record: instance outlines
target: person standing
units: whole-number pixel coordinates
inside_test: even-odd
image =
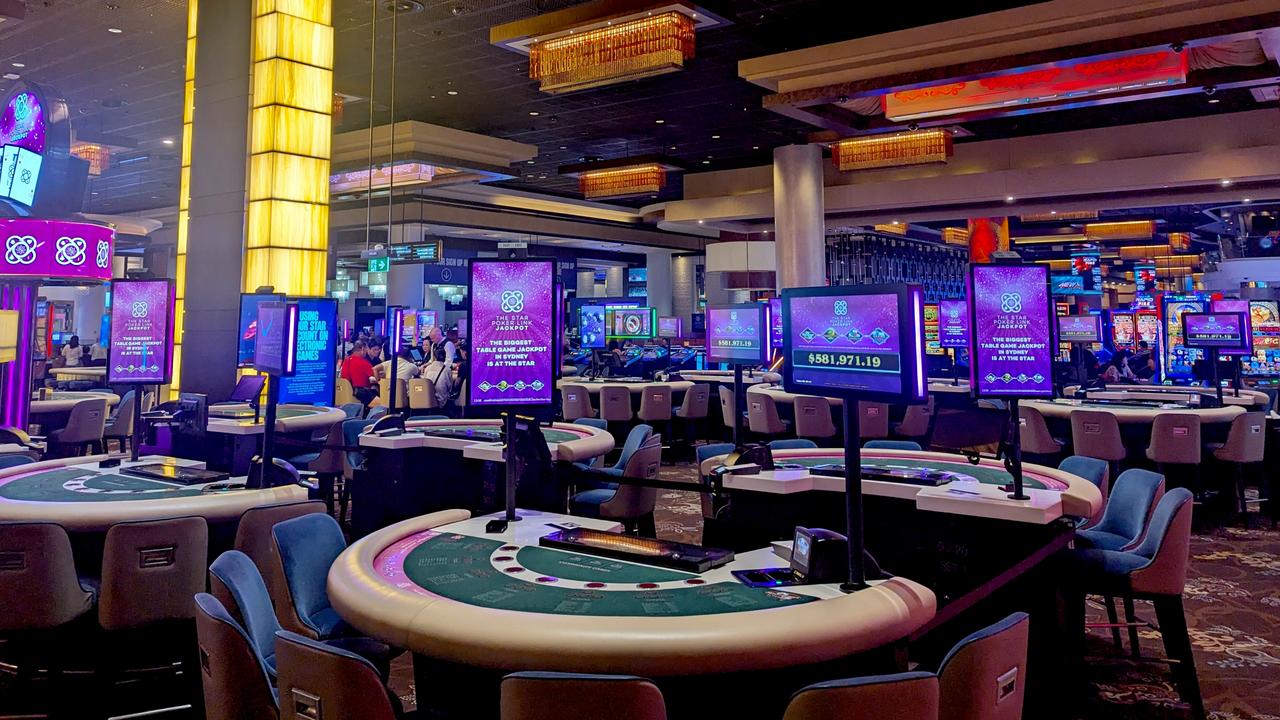
[[[78,367],[82,365],[83,349],[80,345],[78,335],[73,335],[63,347],[61,353],[65,361],[65,367]]]
[[[439,326],[434,326],[428,336],[429,344],[428,363],[422,372],[422,377],[433,380],[438,407],[444,407],[451,395],[453,383],[453,366],[457,359],[457,346],[445,337]]]

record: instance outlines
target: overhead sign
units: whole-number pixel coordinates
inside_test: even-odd
[[[469,398],[471,404],[491,406],[514,405],[548,405],[552,402],[555,331],[554,262],[550,260],[501,261],[473,260],[471,264],[469,293],[471,300]]]
[[[100,280],[111,280],[115,232],[111,227],[91,223],[54,220],[40,220],[21,218],[0,219],[0,240],[3,244],[0,260],[0,276],[19,276],[45,279]]]
[[[382,257],[372,257],[368,259],[368,272],[372,273],[377,272],[385,273],[390,271],[390,258],[385,256]]]
[[[171,380],[174,321],[174,288],[172,280],[118,280],[113,283],[111,319],[112,336],[108,356],[107,382],[113,384],[164,384]]]
[[[978,397],[1053,397],[1051,312],[1046,265],[970,265],[970,285],[972,340],[971,385]]]

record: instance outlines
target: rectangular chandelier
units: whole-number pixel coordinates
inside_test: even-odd
[[[1125,221],[1090,223],[1085,224],[1085,235],[1090,241],[1124,240],[1136,239],[1147,240],[1153,237],[1156,229],[1156,222],[1152,220],[1142,220],[1140,221]]]
[[[684,170],[683,166],[676,159],[658,154],[650,154],[566,165],[559,168],[559,175],[577,177],[580,192],[587,199],[614,198],[656,194],[666,186],[667,177],[670,172]]]
[[[838,170],[845,171],[935,163],[945,163],[953,154],[952,134],[939,128],[884,136],[845,139],[831,144],[833,160]]]
[[[530,45],[529,78],[541,81],[540,90],[549,93],[562,93],[644,78],[682,69],[685,61],[693,57],[695,45],[694,21],[684,14],[674,11],[618,23],[588,31],[570,34]]]

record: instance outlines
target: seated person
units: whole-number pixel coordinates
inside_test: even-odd
[[[353,344],[352,351],[344,361],[339,375],[351,384],[355,396],[366,408],[378,395],[378,388],[375,370],[369,359],[367,347],[363,341],[358,341]]]

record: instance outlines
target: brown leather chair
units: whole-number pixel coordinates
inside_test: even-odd
[[[774,398],[764,393],[749,393],[747,397],[748,427],[752,433],[768,436],[783,435],[786,431],[786,427],[779,415]]]
[[[335,383],[335,406],[341,407],[342,405],[357,402],[351,383],[346,378],[338,378]]]
[[[732,431],[735,427],[735,419],[737,411],[736,404],[736,398],[732,387],[728,387],[724,385],[720,385],[718,389],[722,417],[725,427]]]
[[[501,684],[501,720],[560,720],[565,717],[580,720],[666,720],[665,702],[661,692],[651,681],[640,677],[536,672],[520,672],[505,676]]]
[[[1025,405],[1019,405],[1019,429],[1022,452],[1037,455],[1055,457],[1062,453],[1065,444],[1053,437],[1043,416],[1038,409]]]
[[[68,534],[60,525],[49,523],[0,524],[0,633],[50,630],[64,625],[94,610],[95,593],[82,586],[78,578]]]
[[[103,554],[102,581],[98,617],[100,626],[107,631],[133,629],[164,621],[193,619],[195,615],[194,596],[204,591],[208,552],[208,529],[205,519],[200,517],[184,517],[154,521],[122,523],[111,526],[107,531]]]
[[[416,378],[409,380],[407,388],[407,401],[409,410],[430,409],[438,408],[434,381],[428,378]]]
[[[259,507],[248,510],[241,515],[234,542],[234,549],[241,551],[251,558],[259,570],[270,593],[277,616],[284,621],[293,617],[292,607],[280,607],[281,598],[287,597],[282,567],[271,530],[278,523],[308,514],[327,512],[325,504],[319,501],[300,502]],[[229,610],[233,606],[215,583],[211,588],[214,594]]]
[[[205,592],[194,596],[196,611],[196,624],[206,720],[279,720],[277,703],[267,671],[247,634],[217,599]]]
[[[940,707],[940,720],[1021,720],[1025,692],[1030,616],[1018,611],[996,624],[974,633],[963,639],[948,653],[939,667]]]
[[[373,664],[356,654],[288,631],[277,631],[276,636],[276,662],[281,710],[280,720],[397,720],[399,702],[390,695]]]
[[[1112,413],[1104,411],[1080,410],[1072,410],[1069,415],[1072,432],[1073,454],[1104,460],[1111,464],[1111,475],[1118,475],[1119,465],[1126,457],[1127,453],[1116,418]]]
[[[856,678],[820,683],[803,688],[792,697],[782,720],[937,720],[939,716],[939,682],[935,674],[923,672],[909,672],[897,674]]]
[[[831,405],[828,399],[824,397],[808,396],[795,396],[794,401],[795,431],[798,438],[827,439],[836,436],[837,429],[833,421]]]
[[[630,390],[628,386],[617,384],[604,384],[600,390],[600,417],[608,423],[615,422],[629,423],[633,418],[633,413]]]
[[[605,488],[578,493],[571,501],[572,514],[620,521],[629,530],[633,529],[639,534],[646,537],[657,537],[653,514],[656,505],[657,489],[622,482],[615,489]],[[622,477],[656,480],[660,470],[662,450],[660,433],[650,436],[628,460],[622,473]]]
[[[894,428],[894,434],[900,437],[911,438],[925,438],[929,435],[931,422],[935,407],[934,397],[930,395],[926,404],[922,405],[913,405],[907,406],[902,420]],[[926,445],[922,441],[920,445]]]
[[[1158,471],[1167,475],[1166,468],[1169,464],[1186,466],[1190,469],[1193,491],[1199,492],[1202,488],[1201,461],[1203,449],[1200,417],[1191,413],[1167,412],[1156,415],[1151,428],[1150,444],[1146,451],[1146,457],[1157,464]]]
[[[134,433],[134,407],[136,396],[135,391],[129,390],[121,399],[115,409],[114,414],[109,417],[104,427],[103,438],[105,452],[112,440],[117,442],[121,452],[126,451]],[[146,412],[145,408],[140,412]]]
[[[562,415],[567,422],[583,418],[595,418],[596,412],[591,404],[589,391],[585,386],[577,384],[565,384],[561,386],[562,406]]]
[[[49,441],[52,446],[56,446],[60,455],[70,449],[77,455],[84,453],[86,448],[101,448],[104,442],[103,437],[106,426],[108,404],[106,398],[95,398],[78,401],[72,408],[65,426],[49,434]]]
[[[859,435],[862,440],[889,438],[889,404],[858,401],[858,409],[860,420]]]
[[[1266,442],[1266,413],[1258,411],[1242,413],[1233,419],[1226,441],[1219,445],[1208,445],[1215,459],[1219,461],[1233,464],[1235,471],[1235,497],[1237,510],[1242,513],[1247,512],[1244,471],[1245,465],[1255,465],[1263,462]]]

